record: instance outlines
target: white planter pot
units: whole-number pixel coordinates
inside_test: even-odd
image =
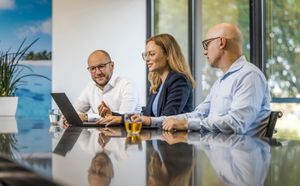
[[[18,97],[0,97],[0,116],[14,116],[16,114],[18,102]]]
[[[18,133],[17,121],[16,120],[15,116],[1,116],[0,119],[0,128],[1,134],[6,133]]]

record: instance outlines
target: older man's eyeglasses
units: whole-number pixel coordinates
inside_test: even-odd
[[[109,62],[95,66],[93,66],[87,67],[87,71],[88,70],[92,73],[96,72],[96,69],[100,70],[104,70],[108,64],[112,63],[112,61],[109,61]]]
[[[214,40],[221,38],[222,37],[215,37],[213,38],[207,39],[202,41],[202,43],[204,50],[207,50],[209,43],[213,41]]]

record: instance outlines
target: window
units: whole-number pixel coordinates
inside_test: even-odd
[[[278,136],[300,137],[300,80],[300,65],[299,61],[300,57],[300,23],[299,19],[300,13],[300,2],[296,0],[266,0],[266,58],[267,56],[266,65],[266,74],[268,79],[272,97],[272,110],[279,110],[283,111],[284,115],[282,119],[278,120],[276,127],[278,128]]]
[[[170,33],[176,38],[180,45],[187,60],[190,64],[192,71],[197,83],[195,94],[195,105],[197,105],[204,100],[213,83],[222,72],[218,70],[213,69],[207,65],[206,59],[204,57],[201,42],[205,34],[210,27],[218,23],[227,22],[236,23],[241,29],[244,35],[244,51],[248,60],[250,60],[249,23],[249,0],[242,0],[238,1],[232,0],[221,1],[217,0],[204,0],[200,1],[178,0],[177,1],[171,0],[157,0],[153,1],[149,0],[147,5],[151,7],[150,9],[154,10],[152,14],[148,13],[148,22],[149,20],[149,16],[152,15],[151,23],[148,23],[148,31],[153,29],[151,35],[162,33]]]
[[[249,0],[241,0],[237,1],[233,0],[227,0],[223,1],[215,0],[202,0],[202,4],[196,4],[196,12],[201,12],[201,14],[197,14],[196,23],[196,36],[200,37],[202,38],[198,40],[201,41],[205,38],[205,35],[209,28],[216,24],[224,22],[228,22],[237,24],[241,30],[244,37],[244,53],[249,61],[250,60],[249,21]],[[203,51],[201,43],[196,43],[196,50],[195,52],[198,57],[195,62],[196,66],[195,74],[197,83],[196,92],[196,103],[198,104],[205,99],[212,85],[215,81],[222,73],[220,70],[211,68],[208,64],[206,60],[203,55]]]
[[[226,0],[222,1],[216,0],[180,0],[176,1],[168,0],[148,0],[153,3],[151,7],[155,7],[153,17],[152,34],[156,34],[165,32],[173,34],[179,42],[191,66],[192,72],[196,80],[197,84],[195,92],[195,106],[204,100],[213,83],[222,73],[221,71],[210,67],[204,57],[201,42],[204,38],[207,31],[210,27],[218,23],[225,22],[229,22],[237,24],[241,30],[244,37],[244,53],[247,59],[257,65],[264,71],[269,83],[272,99],[271,110],[283,110],[284,116],[277,122],[278,136],[300,137],[300,80],[300,65],[299,61],[300,57],[300,22],[298,18],[300,15],[300,2],[296,0],[266,0],[262,1],[258,0]],[[249,45],[253,45],[252,49]]]
[[[179,44],[185,56],[186,60],[188,59],[188,4],[188,0],[176,0],[178,1],[170,0],[155,0],[155,24],[154,35],[164,33],[168,33],[174,36],[177,41]]]

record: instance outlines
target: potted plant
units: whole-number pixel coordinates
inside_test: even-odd
[[[26,84],[25,78],[29,76],[35,76],[45,78],[51,80],[45,76],[38,74],[31,73],[25,74],[22,72],[26,69],[32,71],[32,69],[25,65],[19,64],[20,60],[22,60],[24,56],[28,50],[33,44],[37,42],[38,39],[35,40],[28,45],[24,46],[26,40],[25,38],[19,47],[16,52],[10,52],[10,49],[6,51],[0,51],[0,108],[0,115],[15,115],[17,109],[18,99],[15,95],[17,88],[22,85]]]

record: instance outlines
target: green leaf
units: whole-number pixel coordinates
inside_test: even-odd
[[[34,76],[46,79],[50,81],[52,80],[47,77],[39,74],[35,74],[31,73],[21,75],[23,70],[27,69],[32,72],[31,68],[25,65],[19,63],[24,57],[26,53],[30,48],[30,47],[38,41],[38,39],[36,39],[29,44],[30,45],[25,46],[26,39],[24,39],[18,48],[16,52],[10,52],[10,48],[6,51],[0,51],[0,96],[12,96],[14,95],[17,88],[22,85],[26,84],[27,83],[23,79],[27,77]]]

